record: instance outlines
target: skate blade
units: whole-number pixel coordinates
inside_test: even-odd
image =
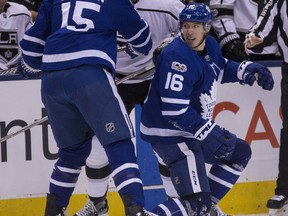
[[[286,204],[280,209],[269,209],[269,216],[287,216],[288,214],[288,204]]]

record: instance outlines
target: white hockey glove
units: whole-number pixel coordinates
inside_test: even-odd
[[[272,90],[274,86],[274,81],[271,73],[269,69],[265,66],[258,63],[256,63],[249,61],[243,61],[240,65],[237,73],[238,79],[242,80],[242,81],[250,86],[252,86],[255,82],[265,90]]]
[[[42,71],[37,69],[34,69],[29,66],[24,62],[23,58],[22,57],[18,63],[17,67],[19,71],[20,75],[21,73],[23,77],[28,79],[39,78],[41,77]]]

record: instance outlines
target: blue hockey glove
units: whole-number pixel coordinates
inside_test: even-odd
[[[272,90],[274,86],[274,81],[271,73],[269,69],[263,65],[256,63],[248,61],[243,61],[240,65],[238,69],[237,75],[240,80],[249,85],[252,86],[255,82],[265,90]]]
[[[21,73],[23,77],[28,79],[39,78],[41,77],[42,71],[40,70],[34,69],[30,67],[24,62],[23,58],[22,57],[18,63],[17,67],[19,71],[20,75]]]
[[[127,54],[129,55],[131,59],[133,59],[138,56],[141,55],[142,55],[142,54],[136,51],[131,44],[127,43],[125,49],[126,54]]]
[[[236,145],[236,141],[237,137],[236,136],[225,129],[220,127],[214,123],[213,124],[213,128],[209,133],[206,131],[203,133],[208,133],[207,135],[201,142],[202,147],[206,160],[208,160],[211,156],[217,159],[224,160],[230,160],[234,151]],[[202,129],[205,130],[207,129]]]

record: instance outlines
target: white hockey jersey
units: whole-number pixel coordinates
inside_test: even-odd
[[[118,52],[117,59],[116,69],[116,73],[121,75],[125,76],[134,72],[139,71],[148,71],[142,76],[137,76],[137,78],[128,80],[124,83],[138,83],[147,80],[151,79],[154,71],[154,65],[152,60],[153,52],[166,38],[173,36],[179,33],[179,21],[178,23],[179,14],[185,6],[181,1],[177,0],[139,0],[134,6],[137,11],[143,20],[144,19],[150,27],[152,42],[153,40],[153,46],[148,55],[139,55],[138,57],[131,59],[124,51]],[[118,35],[117,39],[119,47],[125,46],[126,42],[121,35]]]
[[[9,2],[5,4],[4,12],[0,13],[0,69],[6,69],[16,64],[21,55],[21,51],[19,45],[20,40],[22,39],[25,32],[32,24],[31,14],[27,8],[22,5],[15,3]]]
[[[243,41],[245,40],[245,36],[248,31],[255,23],[263,8],[267,2],[267,0],[210,0],[210,7],[214,14],[214,20],[212,23],[213,28],[216,34],[219,38],[225,34],[229,32],[235,33],[237,32]],[[249,51],[249,53],[260,54],[275,54],[278,50],[275,36],[271,41],[271,37],[267,40],[266,40],[260,50],[256,52]]]

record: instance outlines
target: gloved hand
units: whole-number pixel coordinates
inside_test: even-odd
[[[220,42],[219,43],[222,48],[222,55],[226,58],[239,62],[249,59],[249,55],[246,52],[243,41],[241,40],[239,35],[236,33],[227,33],[220,38]]]
[[[154,50],[153,55],[153,62],[155,66],[156,64],[156,63],[158,59],[158,58],[164,49],[173,41],[174,37],[170,37],[166,39]]]
[[[265,66],[258,63],[256,63],[248,61],[243,61],[240,65],[238,69],[237,75],[240,80],[249,85],[252,86],[255,82],[265,90],[272,90],[274,86],[274,81],[271,73],[269,69]]]
[[[17,65],[18,70],[20,74],[22,74],[23,77],[28,79],[39,78],[41,77],[42,71],[37,69],[34,69],[30,67],[24,62],[23,58],[21,58]]]
[[[218,159],[230,160],[234,151],[236,144],[237,137],[224,128],[219,127],[218,125],[214,124],[213,128],[207,136],[202,140],[202,144],[201,144],[203,149],[204,155],[209,157],[211,155]]]
[[[129,55],[131,59],[133,59],[138,56],[141,55],[142,55],[142,54],[136,51],[131,44],[127,43],[124,51]]]

